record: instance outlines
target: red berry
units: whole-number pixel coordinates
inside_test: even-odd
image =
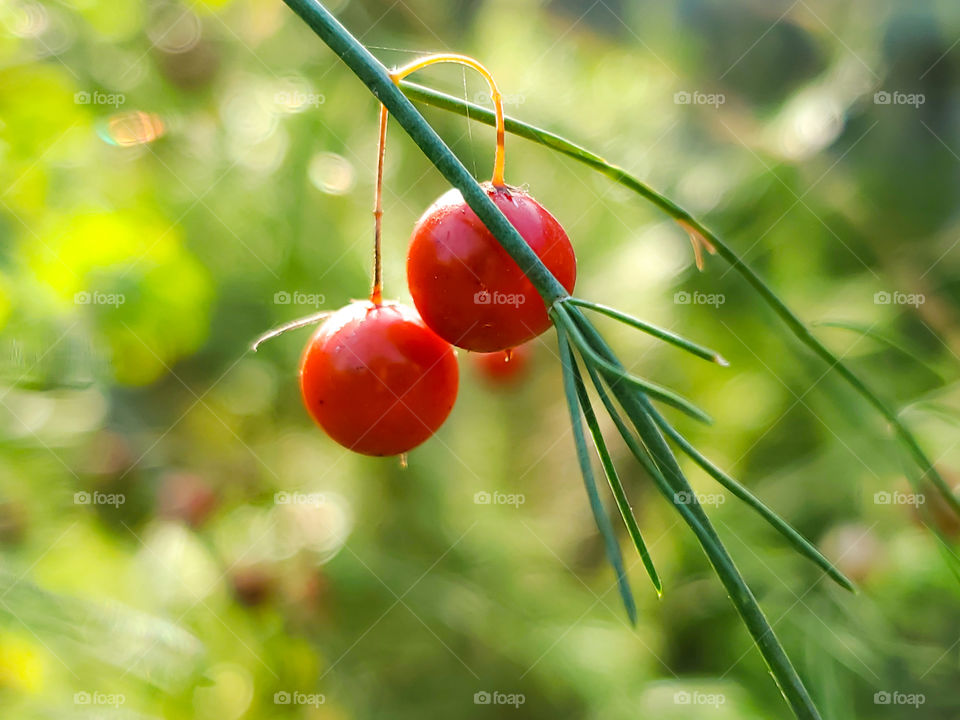
[[[254,607],[262,604],[269,599],[274,589],[275,578],[269,569],[257,566],[249,566],[234,570],[231,575],[231,582],[236,599],[240,604],[250,607]]]
[[[510,350],[491,353],[476,353],[471,355],[472,362],[478,374],[492,386],[513,386],[526,376],[532,359],[532,348],[530,342]]]
[[[181,520],[194,528],[199,528],[216,507],[218,500],[216,492],[198,475],[187,472],[172,472],[163,478],[158,495],[158,514],[165,517]]]
[[[404,453],[428,439],[447,418],[455,402],[458,385],[458,368],[453,348],[427,327],[413,309],[397,303],[387,302],[377,305],[367,301],[356,301],[329,316],[311,338],[302,357],[300,373],[301,390],[306,407],[316,422],[337,442],[354,451],[368,455],[386,456]]]
[[[490,352],[512,348],[548,330],[550,323],[543,300],[518,266],[464,201],[460,192],[454,189],[441,196],[421,217],[414,228],[407,260],[408,285],[415,304],[426,325],[452,344],[473,351]],[[557,220],[525,191],[511,187],[495,187],[485,182],[484,187],[489,196],[567,291],[572,292],[576,277],[576,260],[569,238]]]

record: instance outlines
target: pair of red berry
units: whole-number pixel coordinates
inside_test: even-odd
[[[551,325],[543,300],[525,275],[455,189],[445,194],[426,211],[414,228],[407,259],[407,280],[416,309],[381,299],[381,254],[382,182],[388,111],[381,105],[374,212],[375,222],[374,281],[370,301],[352,303],[327,318],[308,343],[301,362],[300,376],[303,399],[313,418],[339,443],[357,452],[377,456],[403,454],[432,436],[451,412],[457,395],[459,373],[453,346],[482,353],[504,352],[541,334]],[[432,64],[452,62],[475,69],[487,80],[496,111],[496,149],[492,181],[484,186],[487,194],[568,292],[573,290],[576,272],[575,256],[568,237],[556,219],[524,191],[507,186],[503,180],[505,127],[502,97],[490,72],[473,58],[456,54],[438,54],[420,58],[391,73],[394,82]]]
[[[440,197],[423,215],[414,228],[407,258],[408,285],[417,310],[395,302],[356,301],[328,317],[309,341],[302,358],[300,376],[303,399],[311,415],[335,441],[359,453],[381,456],[405,453],[433,435],[451,412],[458,390],[458,367],[453,346],[484,353],[508,350],[543,333],[550,325],[544,302],[532,284],[455,189]],[[489,196],[563,286],[572,292],[577,272],[572,245],[558,221],[526,192],[513,187],[484,185]]]

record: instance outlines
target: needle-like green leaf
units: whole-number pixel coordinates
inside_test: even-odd
[[[605,442],[577,363],[572,357],[571,360],[578,398],[588,427],[613,495],[635,547],[654,586],[658,596],[662,596],[662,583],[642,536],[639,526]]]
[[[591,302],[575,297],[570,297],[559,302],[584,307],[610,317],[683,349],[697,356],[725,367],[729,365],[728,361],[715,351],[697,344],[670,331],[663,329],[605,305]]]
[[[871,326],[865,324],[846,321],[819,321],[810,324],[815,326],[847,330],[870,338],[885,346],[895,350],[924,368],[935,377],[942,382],[943,378],[939,371],[906,346]]]
[[[804,537],[740,483],[725,473],[701,453],[660,414],[654,410],[652,416],[657,425],[676,445],[705,471],[736,496],[757,512],[773,527],[786,538],[795,549],[820,567],[834,580],[843,587],[853,592],[857,591],[851,580],[844,575]],[[612,416],[614,411],[608,402],[603,402]],[[614,422],[621,422],[617,416]]]
[[[580,410],[577,397],[575,374],[575,360],[564,332],[558,328],[557,335],[563,373],[563,383],[572,425],[578,460],[594,518],[604,540],[607,555],[616,573],[619,590],[628,615],[632,624],[636,624],[637,616],[636,607],[626,574],[618,541],[599,495],[593,473],[586,441],[580,419]]]
[[[554,317],[559,319],[573,342],[588,362],[594,365],[607,377],[618,383],[622,383],[638,388],[650,396],[682,411],[691,417],[707,424],[713,423],[711,417],[691,402],[669,389],[645,380],[629,373],[621,367],[617,367],[597,354],[571,320],[567,309],[558,304],[555,308]]]

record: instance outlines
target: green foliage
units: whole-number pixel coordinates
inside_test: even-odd
[[[809,343],[815,340],[874,390],[951,486],[956,483],[958,258],[955,201],[959,191],[957,8],[804,2],[791,9],[697,0],[681,3],[536,3],[336,2],[328,6],[387,65],[438,49],[466,52],[490,66],[508,99],[507,181],[528,187],[570,232],[579,260],[578,303],[564,301],[569,314],[590,319],[631,375],[674,389],[717,420],[709,427],[641,403],[639,429],[624,411],[627,387],[578,356],[573,388],[598,460],[590,468],[622,549],[623,574],[614,573],[584,490],[554,336],[535,342],[531,371],[512,387],[489,386],[463,352],[459,405],[438,436],[399,463],[352,456],[325,438],[300,407],[295,368],[308,328],[249,352],[254,337],[302,316],[335,309],[368,290],[377,101],[281,2],[240,0],[199,3],[12,0],[0,8],[0,715],[21,718],[120,716],[180,719],[434,717],[765,719],[789,713],[728,592],[745,608],[751,597],[716,580],[722,539],[824,718],[956,718],[957,522],[907,447],[890,441],[890,427]],[[474,177],[486,177],[493,145],[486,88],[469,74],[445,67],[401,87]],[[384,248],[386,295],[405,299],[404,243],[412,223],[450,184],[403,133],[391,127],[385,179]],[[681,207],[727,244],[695,271]],[[683,476],[701,505],[678,516],[673,485]],[[924,93],[923,105],[877,104],[874,92]],[[719,106],[676,103],[674,95],[697,90],[726,96]],[[518,708],[473,703],[481,692],[523,695]],[[635,587],[636,625],[631,627],[617,596],[628,580]],[[924,296],[923,304],[876,303],[874,294]],[[77,693],[114,697],[122,706],[77,704]],[[808,339],[770,299],[814,329]],[[77,302],[77,293],[96,293],[124,302]],[[153,141],[118,142],[157,127]],[[703,362],[718,350],[731,368]],[[677,301],[700,293],[717,304]],[[922,694],[922,706],[892,700]]]

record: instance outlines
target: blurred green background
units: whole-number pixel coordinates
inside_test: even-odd
[[[366,295],[369,283],[377,103],[280,0],[179,3],[129,0],[1,0],[0,5],[0,713],[5,718],[644,718],[781,718],[789,712],[696,543],[619,443],[611,443],[666,587],[658,600],[627,540],[624,547],[641,613],[636,629],[628,625],[590,515],[576,463],[551,332],[534,344],[531,365],[511,384],[492,382],[463,351],[459,404],[438,435],[400,462],[352,455],[326,438],[301,407],[296,372],[308,329],[290,333],[251,353],[250,341],[274,325]],[[709,222],[809,322],[852,322],[859,330],[818,327],[816,333],[898,407],[952,484],[959,469],[960,234],[960,6],[946,2],[723,2],[338,0],[329,6],[388,65],[434,50],[470,53],[491,68],[507,98],[507,113],[565,135],[631,171]],[[528,188],[565,225],[579,256],[578,292],[709,344],[732,361],[729,370],[703,363],[614,324],[599,323],[633,370],[691,396],[717,419],[714,428],[676,421],[702,449],[808,535],[862,587],[855,597],[833,586],[748,511],[689,466],[694,485],[827,719],[960,717],[960,583],[927,523],[955,539],[960,527],[931,495],[912,496],[902,454],[865,404],[792,338],[739,277],[714,257],[699,275],[683,230],[621,187],[533,144],[507,137],[507,181]],[[403,259],[409,229],[446,183],[392,123],[384,177],[386,295],[407,300]],[[479,179],[489,177],[493,131],[428,108],[424,113]],[[418,73],[416,80],[483,104],[488,96],[482,81],[455,66]]]

